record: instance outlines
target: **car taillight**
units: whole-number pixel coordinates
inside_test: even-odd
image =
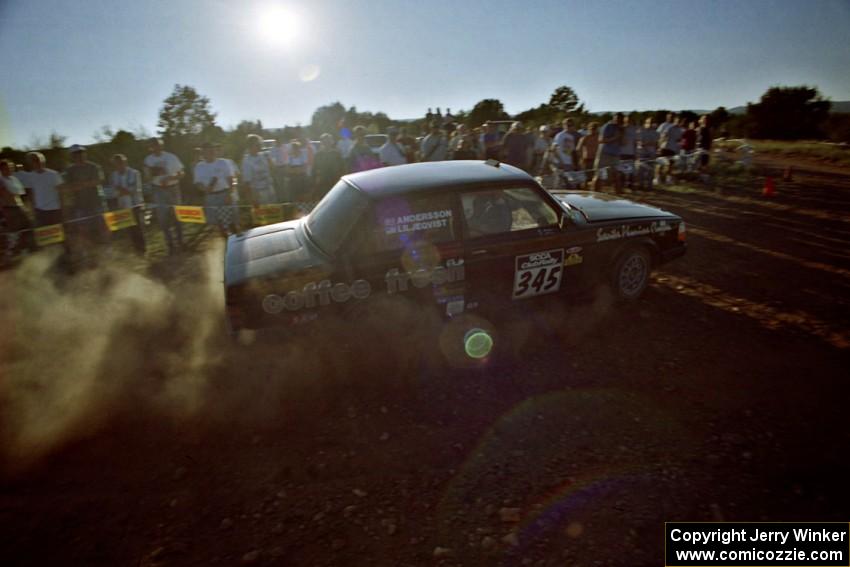
[[[683,221],[679,223],[678,232],[678,241],[681,242],[685,242],[687,234],[686,233],[686,229],[685,222]]]

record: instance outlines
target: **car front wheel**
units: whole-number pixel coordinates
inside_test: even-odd
[[[650,253],[644,247],[632,246],[624,251],[615,262],[613,273],[613,285],[618,297],[624,300],[633,300],[639,298],[645,290],[648,284],[652,265]]]

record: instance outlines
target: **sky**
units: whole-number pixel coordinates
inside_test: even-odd
[[[0,89],[0,146],[29,147],[48,139],[51,131],[67,137],[66,143],[90,143],[101,127],[155,133],[158,111],[176,84],[189,84],[210,99],[218,124],[226,128],[245,120],[261,120],[266,128],[309,123],[314,109],[335,101],[399,119],[422,117],[428,108],[470,109],[482,98],[499,98],[511,114],[545,103],[558,85],[570,85],[590,111],[729,108],[756,101],[771,86],[808,84],[832,100],[850,100],[850,0],[621,1],[381,0],[142,0],[0,0],[0,52],[5,63]]]

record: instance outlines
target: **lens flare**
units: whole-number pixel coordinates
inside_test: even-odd
[[[321,72],[320,66],[313,64],[308,64],[299,69],[299,77],[302,82],[310,82],[318,78]]]
[[[468,357],[475,359],[482,359],[489,355],[492,350],[494,342],[491,336],[485,330],[478,328],[472,328],[464,335],[464,349]]]

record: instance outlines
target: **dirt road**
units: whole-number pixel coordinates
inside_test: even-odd
[[[215,285],[202,282],[203,259],[165,268],[120,287],[108,277],[16,298],[41,317],[3,343],[4,474],[0,488],[0,556],[4,565],[627,565],[662,565],[664,520],[847,520],[850,430],[846,423],[850,335],[850,174],[797,166],[793,182],[780,182],[774,199],[761,198],[758,178],[747,186],[679,186],[636,197],[682,215],[689,225],[689,255],[658,272],[645,296],[635,304],[574,314],[556,334],[530,323],[525,332],[532,338],[521,361],[496,369],[436,371],[415,366],[383,371],[341,342],[323,341],[309,351],[283,346],[231,351],[221,343],[203,310],[217,302]],[[42,303],[79,293],[56,313]],[[40,286],[38,269],[15,285]],[[27,381],[10,376],[10,371],[27,372]],[[97,356],[78,358],[86,350],[97,349]],[[97,313],[105,295],[111,307]]]

